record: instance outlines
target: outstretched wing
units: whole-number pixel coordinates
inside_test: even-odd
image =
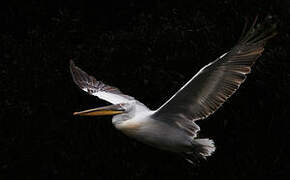
[[[124,94],[118,89],[114,87],[107,85],[100,81],[97,81],[94,77],[89,75],[74,64],[74,63],[71,59],[70,64],[70,70],[74,81],[81,89],[85,91],[91,95],[96,96],[99,98],[109,102],[113,104],[125,103],[134,100],[134,98],[130,96]]]
[[[260,57],[264,49],[266,41],[275,35],[275,24],[268,28],[270,29],[265,30],[265,24],[256,24],[256,19],[247,33],[243,36],[236,46],[234,46],[231,50],[212,62],[205,66],[162,106],[154,114],[155,118],[166,115],[168,118],[170,113],[180,117],[171,119],[176,119],[197,120],[206,118],[213,113],[236,91],[246,78],[246,74],[250,73],[252,65],[254,64],[258,57]],[[182,124],[182,121],[178,122]]]

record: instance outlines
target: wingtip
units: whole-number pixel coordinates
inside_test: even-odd
[[[77,81],[76,77],[77,73],[76,69],[77,71],[77,67],[75,65],[73,60],[71,59],[70,58],[70,63],[69,68],[73,81],[77,84],[78,84]]]
[[[256,15],[254,20],[252,24],[249,28],[247,28],[247,23],[245,24],[244,29],[242,35],[240,39],[240,42],[245,43],[263,43],[277,35],[277,30],[276,32],[277,27],[277,23],[275,22],[273,22],[273,18],[270,16],[265,17],[261,22],[258,22],[258,15]],[[245,29],[249,29],[246,32]]]
[[[71,58],[69,61],[70,63],[70,67],[75,66],[74,62]]]
[[[70,73],[73,75],[73,71],[74,67],[75,67],[74,62],[72,59],[70,59],[69,64]]]

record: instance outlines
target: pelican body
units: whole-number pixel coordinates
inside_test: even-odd
[[[114,126],[128,136],[151,146],[183,155],[191,164],[195,159],[200,157],[205,158],[211,155],[215,150],[214,140],[206,138],[197,138],[200,128],[194,121],[205,119],[216,111],[239,87],[244,81],[252,66],[262,53],[266,42],[275,35],[275,25],[270,26],[267,30],[266,24],[256,24],[257,18],[249,29],[247,33],[243,33],[240,40],[232,49],[204,67],[195,75],[179,90],[166,102],[162,106],[156,110],[151,110],[133,97],[124,94],[118,89],[98,81],[75,65],[73,61],[70,62],[70,70],[74,81],[81,89],[94,96],[107,101],[113,105],[91,109],[74,113],[74,115],[87,116],[114,115],[112,121]]]
[[[180,153],[188,151],[192,148],[193,137],[187,134],[180,128],[171,125],[163,121],[157,120],[153,117],[154,111],[146,110],[135,115],[130,119],[124,122],[124,118],[120,115],[113,116],[113,123],[116,128],[121,131],[128,136],[132,137],[146,144],[156,147],[160,149],[171,151]]]

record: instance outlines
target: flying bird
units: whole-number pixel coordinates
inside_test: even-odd
[[[266,28],[265,24],[257,24],[257,17],[253,24],[246,33],[244,28],[241,38],[233,48],[212,62],[202,68],[166,102],[156,110],[151,110],[142,103],[131,96],[124,94],[117,88],[98,81],[75,65],[73,61],[70,61],[70,69],[74,82],[83,90],[90,94],[113,104],[108,106],[91,109],[73,113],[74,115],[87,116],[113,115],[112,122],[114,126],[128,136],[136,139],[148,145],[161,149],[177,153],[183,156],[191,163],[198,158],[205,158],[213,154],[216,148],[213,140],[206,138],[199,138],[198,135],[200,128],[196,123],[197,120],[205,119],[216,111],[239,87],[244,82],[254,63],[261,55],[264,50],[265,43],[276,34],[274,24]]]

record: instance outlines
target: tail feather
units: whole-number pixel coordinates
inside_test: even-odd
[[[209,156],[211,156],[214,152],[216,148],[215,149],[214,141],[210,139],[204,138],[200,139],[194,139],[192,143],[192,147],[191,151],[190,151],[183,153],[184,158],[189,162],[193,164],[196,162],[199,162],[200,158],[205,159]]]
[[[195,151],[205,158],[208,156],[211,156],[213,152],[214,152],[216,148],[215,149],[214,141],[206,138],[202,139],[195,139],[193,143]]]

